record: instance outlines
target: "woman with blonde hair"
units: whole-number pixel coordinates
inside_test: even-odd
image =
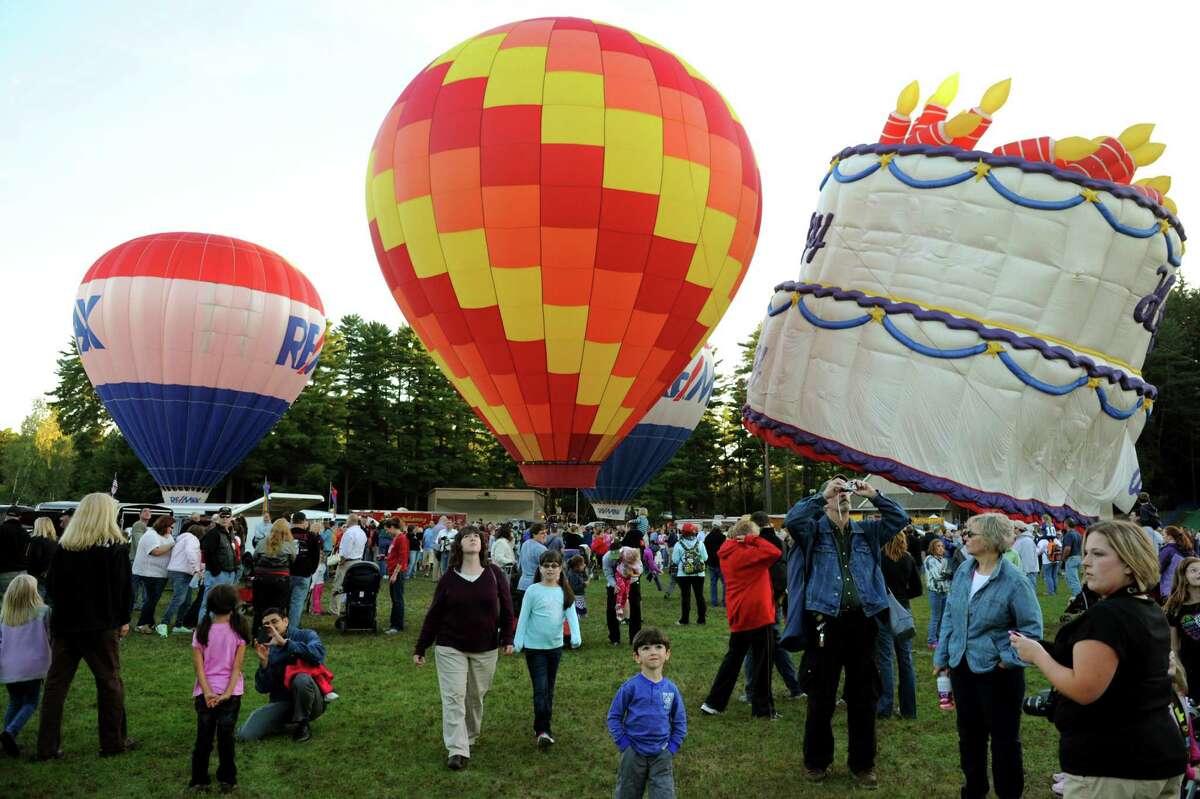
[[[45,579],[54,553],[58,546],[58,536],[53,523],[49,517],[39,517],[35,520],[32,536],[28,545],[26,572],[36,579],[38,592],[42,599],[46,599]]]
[[[0,683],[5,684],[9,699],[0,730],[0,745],[6,754],[15,757],[21,753],[15,739],[36,710],[40,690],[50,662],[48,609],[40,597],[36,580],[29,574],[17,576],[6,589],[0,609]]]
[[[1142,529],[1128,521],[1100,521],[1088,527],[1085,543],[1084,570],[1088,587],[1102,599],[1060,628],[1053,644],[1039,642],[1035,637],[1011,636],[1012,645],[1022,659],[1035,665],[1048,679],[1054,691],[1050,717],[1060,731],[1059,763],[1066,776],[1064,797],[1071,798],[1120,796],[1135,799],[1168,799],[1178,797],[1187,759],[1184,741],[1169,711],[1175,696],[1168,670],[1171,631],[1162,610],[1146,594],[1158,585],[1160,574],[1155,549]]]
[[[259,540],[255,553],[252,583],[254,616],[253,621],[253,633],[257,636],[265,610],[273,608],[289,608],[291,589],[290,568],[297,554],[297,546],[292,534],[289,522],[283,517],[274,522],[268,534]]]
[[[132,599],[128,547],[125,536],[117,524],[117,502],[105,492],[85,495],[62,536],[47,575],[47,599],[54,609],[51,619],[51,658],[40,717],[37,758],[41,760],[62,757],[61,733],[64,704],[80,660],[84,660],[95,677],[101,757],[119,755],[137,746],[127,735],[119,641],[128,633]]]

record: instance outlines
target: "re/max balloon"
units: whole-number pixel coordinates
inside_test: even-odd
[[[582,19],[544,18],[504,25],[463,42],[432,61],[404,90],[383,121],[372,148],[367,175],[367,217],[380,268],[401,310],[443,372],[517,462],[528,484],[544,487],[590,487],[604,461],[699,350],[721,318],[742,281],[755,248],[762,211],[759,174],[747,135],[728,103],[703,76],[667,50],[627,30]]]
[[[622,442],[602,466],[593,489],[585,489],[584,494],[591,502],[598,518],[623,521],[629,503],[674,456],[691,435],[705,413],[714,388],[715,377],[714,360],[711,347],[706,346],[667,389],[643,419]]]
[[[210,490],[250,452],[293,402],[312,375],[324,342],[325,320],[321,300],[307,278],[276,253],[240,239],[196,233],[164,233],[134,239],[108,251],[87,272],[77,292],[74,315],[76,345],[85,370],[106,409],[160,487],[167,503],[204,502]]]

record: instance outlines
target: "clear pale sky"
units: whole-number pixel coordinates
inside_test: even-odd
[[[0,283],[4,300],[0,428],[18,426],[34,400],[53,388],[55,353],[69,341],[74,290],[90,265],[109,248],[138,235],[180,229],[237,236],[276,250],[312,278],[333,321],[350,312],[394,326],[403,320],[376,265],[364,211],[364,177],[372,138],[393,100],[425,64],[455,43],[503,22],[545,15],[583,16],[626,27],[657,41],[698,68],[732,103],[748,131],[763,176],[764,217],[758,250],[740,292],[711,340],[728,365],[737,357],[736,346],[760,320],[774,284],[797,276],[805,231],[829,157],[845,146],[874,141],[901,87],[919,78],[924,99],[948,73],[962,71],[961,91],[951,113],[973,106],[991,82],[1012,76],[1012,94],[981,145],[989,148],[1025,137],[1116,134],[1134,122],[1157,122],[1154,140],[1168,144],[1165,156],[1137,176],[1169,174],[1185,227],[1200,195],[1198,160],[1185,149],[1200,129],[1194,93],[1197,78],[1194,28],[1167,4],[1018,2],[968,4],[688,2],[347,2],[71,3],[0,1]],[[1198,268],[1185,256],[1184,272],[1195,282]]]

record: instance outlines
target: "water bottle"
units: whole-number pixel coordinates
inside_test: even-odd
[[[939,706],[946,707],[953,703],[951,681],[948,675],[942,674],[936,678]]]

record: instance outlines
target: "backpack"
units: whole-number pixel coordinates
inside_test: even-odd
[[[1047,539],[1046,557],[1048,562],[1058,562],[1061,560],[1062,548],[1056,538]]]
[[[681,573],[686,576],[690,576],[699,574],[705,571],[705,560],[700,551],[701,545],[697,543],[690,547],[681,543],[683,552],[681,560]]]

